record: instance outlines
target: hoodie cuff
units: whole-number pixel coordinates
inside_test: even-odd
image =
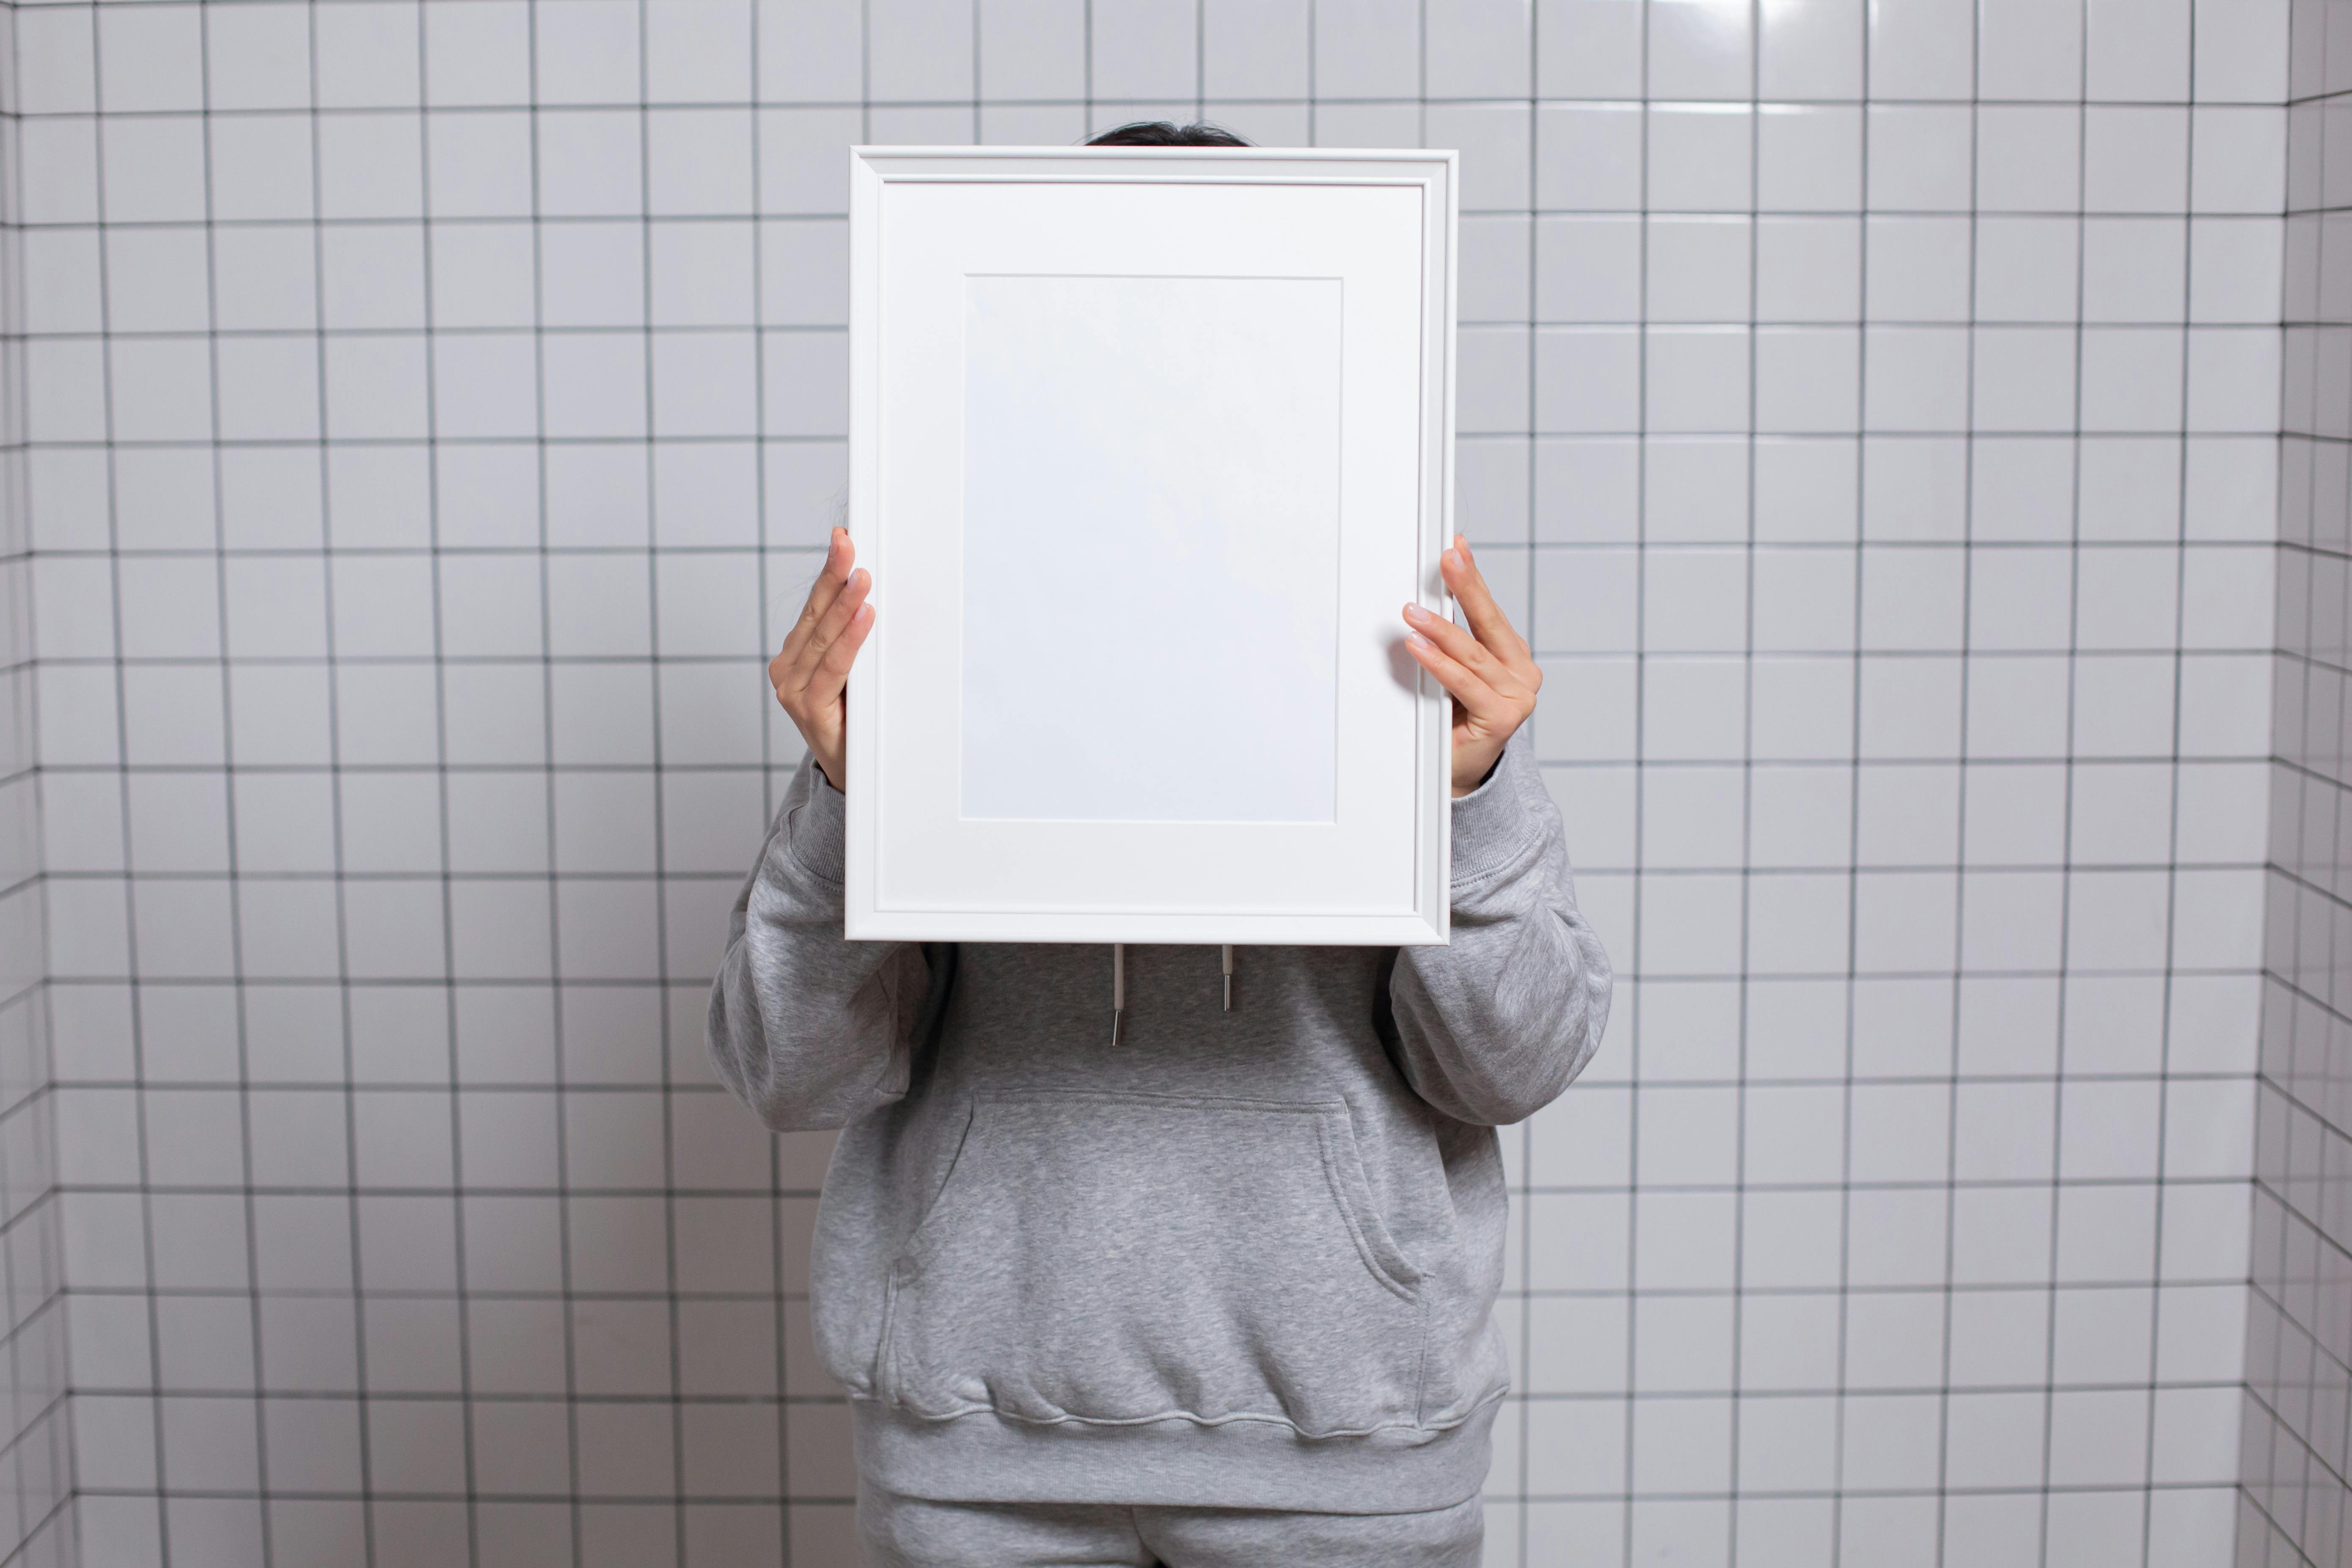
[[[804,758],[793,794],[798,796],[789,810],[785,837],[794,860],[812,876],[838,886],[845,880],[845,796],[833,786],[812,758]]]
[[[1478,878],[1514,860],[1543,836],[1543,818],[1531,808],[1530,798],[1548,798],[1532,755],[1529,727],[1524,724],[1510,737],[1495,769],[1476,789],[1453,801],[1452,881],[1457,885]]]

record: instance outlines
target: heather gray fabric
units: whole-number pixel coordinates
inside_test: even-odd
[[[1475,1497],[1447,1508],[1414,1513],[1343,1514],[1081,1504],[955,1502],[914,1499],[865,1486],[856,1500],[859,1534],[868,1568],[1477,1568],[1483,1540],[1483,1499]]]
[[[860,1475],[891,1491],[927,1499],[1383,1512],[1442,1509],[1480,1489],[1506,1357],[1490,1313],[1503,1273],[1506,1196],[1496,1125],[1520,1121],[1559,1093],[1587,1061],[1605,1024],[1611,979],[1601,944],[1576,910],[1560,825],[1521,731],[1485,785],[1454,804],[1452,944],[1403,949],[1246,948],[1238,953],[1234,1010],[1224,1012],[1216,947],[1145,946],[1128,950],[1126,1034],[1110,1047],[1111,949],[1104,945],[848,943],[842,933],[843,798],[804,763],[738,906],[709,1008],[710,1047],[721,1078],[774,1128],[843,1127],[817,1215],[811,1287],[816,1348],[851,1395]]]

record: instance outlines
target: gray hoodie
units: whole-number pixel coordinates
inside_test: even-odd
[[[1496,1126],[1521,1121],[1562,1091],[1591,1056],[1605,1026],[1612,978],[1601,943],[1576,910],[1562,828],[1521,731],[1487,782],[1454,804],[1451,945],[1402,948],[1287,947],[1243,949],[1228,1012],[1216,947],[1135,947],[1127,952],[1125,1028],[1112,1046],[1110,946],[851,943],[843,939],[843,797],[804,763],[737,906],[709,1008],[709,1046],[724,1080],[776,1130],[843,1127],[819,1205],[812,1269],[815,1339],[825,1367],[851,1394],[860,1473],[888,1490],[931,1498],[1392,1512],[1452,1506],[1482,1487],[1507,1356],[1491,1312],[1503,1275],[1507,1196]]]

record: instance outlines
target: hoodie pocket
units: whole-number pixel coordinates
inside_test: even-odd
[[[1399,1253],[1374,1210],[1344,1105],[1069,1091],[981,1094],[944,1185],[890,1272],[877,1375],[881,1393],[916,1414],[942,1418],[986,1407],[1022,1420],[1130,1424],[1169,1419],[1285,1422],[1313,1437],[1417,1424],[1424,1333],[1419,1273]]]

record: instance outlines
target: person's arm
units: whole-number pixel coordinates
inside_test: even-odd
[[[845,694],[847,671],[873,620],[867,573],[853,570],[854,553],[845,530],[835,529],[823,570],[768,673],[779,701],[810,746],[731,916],[729,944],[714,984],[709,1013],[709,1047],[721,1079],[778,1131],[839,1126],[905,1093],[909,1068],[909,1033],[929,987],[922,951],[913,944],[851,942],[844,938],[844,860]]]
[[[925,1002],[929,977],[921,949],[913,943],[853,942],[844,939],[843,799],[811,761],[804,761],[730,918],[729,943],[713,987],[709,1011],[709,1045],[716,1069],[729,1088],[778,1131],[839,1127],[906,1092],[914,1023]]]
[[[1408,1082],[1436,1110],[1462,1121],[1499,1126],[1523,1120],[1560,1093],[1589,1060],[1605,1028],[1612,979],[1602,944],[1577,910],[1560,818],[1535,763],[1526,723],[1543,679],[1528,644],[1512,627],[1479,574],[1466,542],[1459,536],[1441,558],[1441,574],[1469,623],[1462,627],[1408,605],[1408,649],[1452,696],[1453,830],[1450,945],[1401,948],[1376,1004],[1376,1024]]]
[[[1454,802],[1451,945],[1401,948],[1387,990],[1395,1029],[1391,1047],[1409,1084],[1433,1108],[1458,1121],[1496,1126],[1522,1121],[1559,1094],[1590,1060],[1606,1026],[1612,975],[1600,940],[1577,910],[1560,818],[1541,781],[1527,731],[1519,731],[1482,785]]]

